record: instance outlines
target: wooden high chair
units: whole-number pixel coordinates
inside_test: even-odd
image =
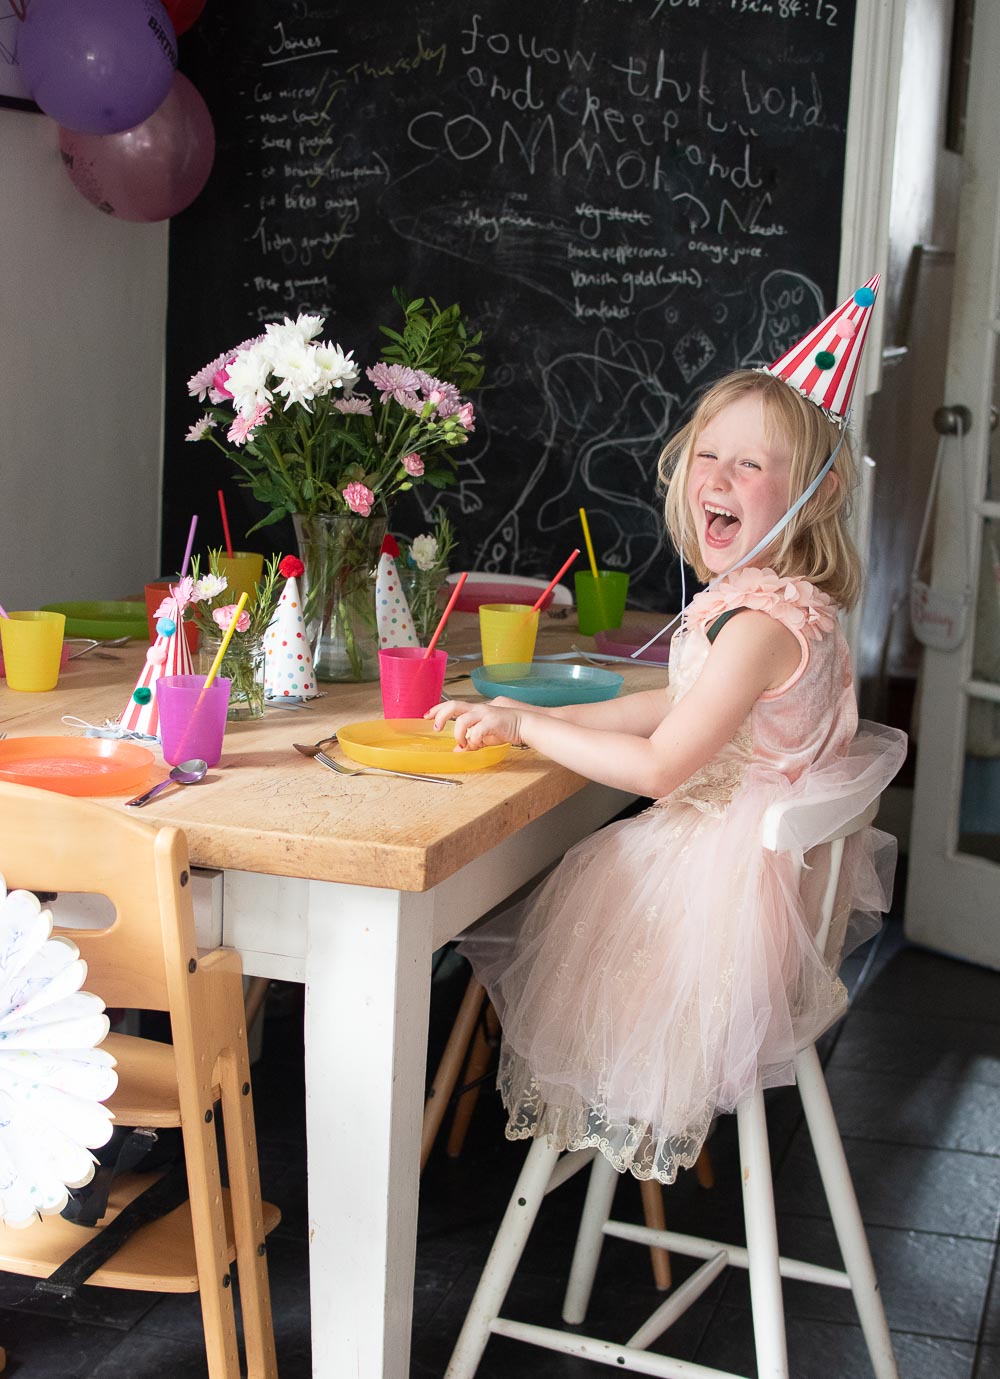
[[[186,838],[174,827],[155,828],[106,806],[37,789],[0,783],[0,869],[10,889],[96,893],[110,897],[117,915],[107,929],[72,929],[72,938],[88,964],[87,987],[111,1006],[167,1011],[171,1020],[172,1045],[111,1033],[103,1045],[118,1061],[119,1086],[107,1103],[121,1125],[154,1128],[181,1127],[190,1200],[140,1229],[85,1281],[91,1285],[152,1291],[200,1293],[210,1379],[238,1379],[240,1368],[234,1312],[232,1264],[238,1265],[247,1371],[251,1379],[273,1379],[277,1376],[264,1236],[281,1218],[276,1208],[261,1202],[239,954],[223,948],[201,953],[196,948]],[[90,1229],[52,1215],[23,1230],[0,1227],[0,1269],[46,1279],[81,1246],[111,1224],[124,1205],[150,1184],[150,1173],[116,1177],[102,1225]],[[222,1109],[229,1188],[221,1188],[216,1120]]]
[[[618,1173],[596,1149],[561,1155],[542,1138],[533,1140],[450,1361],[444,1379],[472,1379],[491,1334],[610,1365],[616,1369],[671,1379],[689,1373],[703,1379],[739,1379],[729,1372],[688,1363],[647,1350],[711,1284],[727,1265],[748,1269],[758,1374],[761,1379],[789,1379],[781,1280],[782,1276],[852,1291],[876,1379],[898,1379],[890,1335],[857,1202],[815,1045],[809,1044],[795,1055],[796,1080],[845,1268],[836,1270],[779,1256],[763,1092],[759,1086],[737,1109],[747,1248],[610,1219]],[[592,1336],[515,1321],[498,1315],[544,1197],[591,1161],[593,1165],[563,1307],[563,1321],[577,1327],[585,1318],[604,1235],[669,1249],[705,1261],[623,1345]],[[861,796],[840,807],[836,818],[857,810],[848,823],[829,824],[828,805],[783,803],[769,808],[763,823],[763,845],[773,851],[789,851],[806,811],[814,811],[809,835],[823,840],[808,856],[814,872],[827,879],[816,903],[817,948],[824,952],[833,916],[845,838],[870,824],[879,806]],[[829,850],[825,872],[820,849]]]

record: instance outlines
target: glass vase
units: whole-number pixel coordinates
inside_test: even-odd
[[[426,646],[439,622],[444,608],[439,595],[447,576],[447,571],[443,569],[422,570],[404,565],[399,570],[400,581],[409,606],[416,636],[422,646]],[[447,623],[437,646],[441,646],[446,642],[448,627]]]
[[[303,611],[318,681],[372,681],[378,679],[378,639],[375,606],[375,579],[380,550],[388,526],[386,517],[331,514],[308,516],[296,514],[293,519],[300,557],[304,564]]]
[[[227,721],[261,718],[264,712],[265,694],[264,672],[265,656],[262,638],[238,633],[233,635],[217,673],[230,679],[231,685]],[[200,674],[207,675],[219,650],[222,638],[203,631],[197,658],[197,669]]]

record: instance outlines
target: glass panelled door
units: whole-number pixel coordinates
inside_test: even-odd
[[[954,650],[924,650],[920,716],[917,725],[917,763],[905,921],[907,937],[953,955],[1000,969],[1000,437],[995,427],[1000,398],[1000,166],[995,153],[995,131],[1000,125],[1000,85],[994,77],[1000,63],[1000,3],[976,5],[953,308],[948,354],[946,405],[971,413],[969,434],[945,442],[934,535],[933,588],[946,594],[969,593],[964,636]]]

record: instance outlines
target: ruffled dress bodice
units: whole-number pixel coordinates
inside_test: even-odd
[[[684,624],[671,642],[669,700],[672,704],[688,692],[700,674],[711,647],[709,633],[720,616],[742,607],[765,612],[790,630],[800,644],[800,662],[786,683],[760,697],[745,724],[723,751],[667,799],[684,800],[715,812],[726,806],[753,762],[762,770],[775,770],[794,783],[806,769],[845,754],[856,733],[858,720],[849,653],[831,598],[806,581],[783,579],[770,570],[745,569],[694,597],[686,610]]]
[[[789,681],[760,698],[731,742],[680,787],[636,817],[609,826],[575,846],[527,902],[479,926],[462,945],[498,1011],[504,1029],[498,1082],[509,1116],[508,1137],[544,1135],[559,1148],[597,1147],[619,1170],[668,1183],[695,1160],[715,1114],[731,1110],[756,1086],[792,1082],[795,1051],[821,1034],[846,1008],[846,994],[836,972],[845,945],[875,932],[875,913],[889,907],[895,840],[870,828],[848,838],[831,932],[821,950],[814,931],[816,894],[825,884],[827,849],[813,846],[885,789],[906,754],[903,733],[858,722],[847,649],[830,599],[805,581],[781,579],[770,570],[744,570],[693,598],[671,649],[669,703],[690,692],[709,655],[712,624],[729,609],[756,608],[781,621],[799,640],[801,659]],[[775,853],[762,847],[762,822],[768,807],[779,801],[822,802],[823,822],[802,825],[793,852]]]

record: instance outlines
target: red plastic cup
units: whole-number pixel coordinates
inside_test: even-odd
[[[231,681],[224,677],[217,677],[206,690],[203,676],[198,675],[161,676],[155,686],[161,740],[164,760],[174,766],[191,759],[201,758],[211,767],[220,760],[228,708]]]
[[[427,658],[425,649],[420,647],[382,648],[379,653],[381,690],[384,718],[418,718],[441,701],[447,654],[444,650],[436,650]]]
[[[169,594],[171,582],[177,584],[177,581],[165,581],[148,582],[144,587],[144,592],[150,645],[157,639],[155,610]],[[199,635],[197,625],[189,619],[182,623],[189,648],[192,654],[197,650]]]

